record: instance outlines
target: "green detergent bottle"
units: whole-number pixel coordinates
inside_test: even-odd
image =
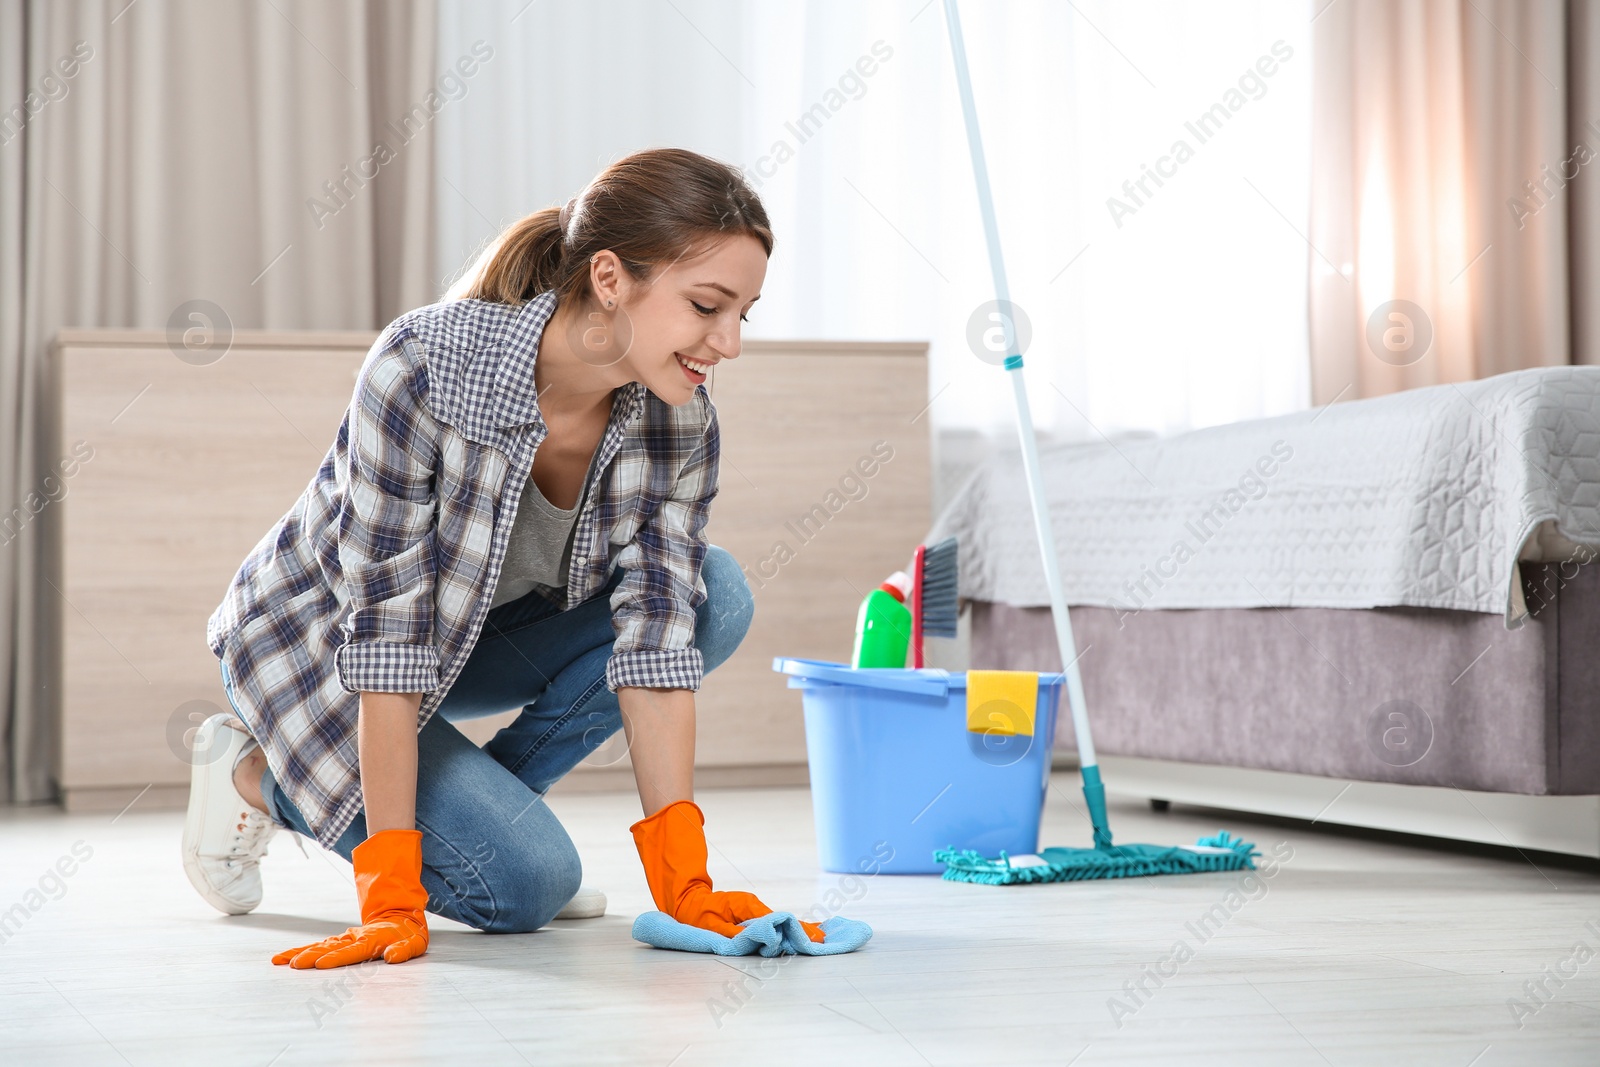
[[[851,666],[857,668],[905,668],[912,630],[911,612],[905,603],[911,587],[911,579],[906,573],[897,571],[864,599],[858,612]]]

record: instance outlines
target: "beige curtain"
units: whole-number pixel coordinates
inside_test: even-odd
[[[67,606],[50,581],[56,532],[43,479],[56,463],[47,345],[62,326],[162,327],[186,301],[209,301],[237,328],[378,328],[406,309],[438,299],[441,287],[433,276],[431,195],[432,115],[436,109],[435,0],[136,0],[32,0],[0,4],[0,210],[0,728],[0,797],[23,801],[47,800],[53,793],[55,694],[54,632]]]
[[[1310,321],[1315,404],[1539,366],[1600,361],[1593,290],[1600,277],[1600,230],[1594,200],[1600,157],[1600,88],[1592,65],[1600,58],[1593,7],[1589,0],[1328,0],[1315,19]]]

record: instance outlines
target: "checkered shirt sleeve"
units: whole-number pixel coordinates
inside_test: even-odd
[[[423,401],[425,368],[407,349],[415,341],[405,340],[390,344],[362,368],[351,405],[345,501],[337,517],[337,556],[351,596],[350,612],[341,625],[344,641],[334,656],[340,681],[345,691],[430,692],[440,685],[440,658],[434,635],[435,515],[434,475],[438,459],[439,430]]]
[[[606,671],[606,686],[613,691],[625,686],[698,690],[703,679],[703,656],[694,644],[696,608],[707,597],[700,574],[707,548],[705,531],[710,505],[717,492],[720,437],[716,411],[707,398],[705,429],[665,498],[616,559],[627,572],[610,598],[616,637]]]

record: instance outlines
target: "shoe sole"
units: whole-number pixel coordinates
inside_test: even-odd
[[[181,848],[184,871],[191,884],[202,897],[217,910],[229,915],[247,914],[258,905],[244,906],[217,893],[205,877],[200,864],[199,845],[200,828],[204,825],[208,811],[209,793],[205,781],[210,764],[205,762],[194,762],[191,766],[191,783]],[[213,750],[217,730],[231,730],[220,714],[205,721],[197,731],[192,751],[209,752]]]

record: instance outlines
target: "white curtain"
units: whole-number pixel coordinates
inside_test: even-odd
[[[969,350],[968,317],[993,293],[940,0],[759,4],[720,0],[525,5],[526,0],[479,4],[441,5],[440,50],[447,59],[484,38],[496,47],[479,96],[441,116],[437,144],[440,276],[452,276],[497,227],[534,208],[566,200],[609,160],[650,145],[682,145],[741,165],[759,185],[779,242],[747,336],[931,340],[930,414],[945,443],[946,485],[992,441],[1011,444],[1014,422],[1005,374]],[[1166,433],[1299,409],[1309,404],[1306,312],[1312,8],[1301,0],[1212,3],[965,2],[960,6],[1013,297],[1030,318],[1029,387],[1040,430],[1061,441],[1140,432]],[[1168,172],[1158,187],[1144,167]]]
[[[750,336],[931,340],[930,422],[940,430],[941,496],[993,441],[1010,444],[1012,420],[1004,374],[968,350],[968,317],[992,293],[939,0],[817,0],[786,4],[707,0],[488,0],[484,2],[256,0],[32,0],[0,4],[0,110],[16,117],[0,135],[0,513],[16,515],[52,462],[47,344],[60,326],[160,326],[189,299],[220,305],[236,327],[373,327],[438,296],[482,241],[528,210],[567,199],[609,161],[645,146],[681,145],[748,167],[768,204],[780,242]],[[962,10],[1014,297],[1032,319],[1029,377],[1038,424],[1057,439],[1183,429],[1293,409],[1306,404],[1305,250],[1310,62],[1307,2],[963,2]],[[48,639],[65,607],[47,583],[53,514],[48,507],[0,550],[0,798],[48,798],[56,652]],[[1203,144],[1184,125],[1218,106],[1220,129]],[[1291,55],[1241,88],[1280,40]],[[1144,179],[1131,215],[1107,207]],[[1195,153],[1180,164],[1161,161],[1185,137]],[[1143,165],[1172,170],[1157,188]]]

